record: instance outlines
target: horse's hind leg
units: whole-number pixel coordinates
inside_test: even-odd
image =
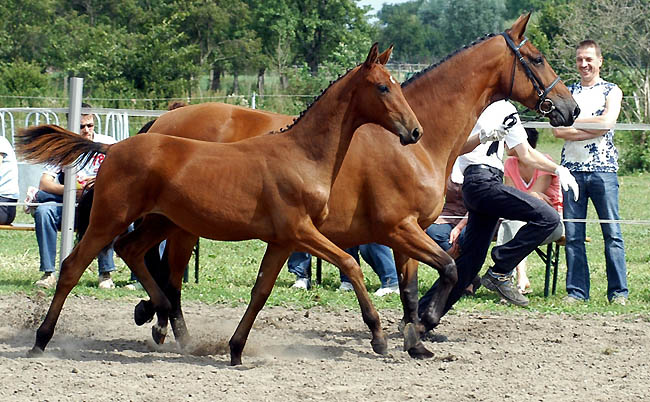
[[[383,332],[378,314],[374,306],[371,301],[364,283],[363,276],[361,269],[355,260],[348,254],[335,245],[315,228],[312,226],[305,229],[298,243],[299,248],[336,265],[350,280],[354,288],[360,307],[362,315],[364,321],[371,331],[372,335],[371,346],[376,353],[383,354],[387,353],[387,339]]]
[[[404,329],[405,345],[411,356],[417,358],[430,357],[430,353],[413,338],[414,329],[409,324],[415,325],[415,332],[422,333],[424,329],[429,329],[436,326],[442,316],[448,296],[457,281],[458,276],[454,260],[431,239],[420,227],[415,220],[406,220],[389,234],[389,244],[395,252],[397,267],[400,271],[400,289],[404,312],[404,318],[407,324]],[[440,285],[439,290],[432,301],[431,307],[422,317],[426,328],[419,326],[416,314],[417,310],[417,264],[408,262],[406,256],[425,263],[438,271],[440,276]]]
[[[116,252],[125,262],[134,273],[149,295],[158,316],[158,322],[152,329],[152,335],[157,344],[163,343],[166,336],[169,313],[171,309],[171,303],[160,288],[147,269],[144,263],[144,254],[148,250],[155,244],[159,243],[167,236],[169,225],[165,225],[168,220],[162,216],[148,215],[146,220],[133,231],[122,236],[116,241],[114,248]]]
[[[166,249],[169,275],[168,276],[168,285],[164,290],[172,305],[172,309],[170,313],[170,322],[176,339],[183,347],[189,342],[189,333],[183,315],[181,307],[181,298],[182,280],[184,271],[187,266],[198,237],[182,230],[178,229],[168,237]]]
[[[37,331],[35,344],[28,354],[28,356],[36,356],[41,354],[53,336],[55,326],[66,299],[70,292],[78,282],[82,274],[95,257],[105,246],[111,242],[116,234],[110,234],[99,237],[95,237],[89,232],[62,263],[55,293],[45,319]]]
[[[279,273],[292,251],[291,248],[271,244],[267,244],[267,249],[263,258],[255,284],[251,292],[251,300],[241,320],[229,342],[231,354],[231,365],[240,365],[242,352],[256,316],[262,308],[267,300],[276,281]]]

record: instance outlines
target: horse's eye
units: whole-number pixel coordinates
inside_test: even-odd
[[[540,56],[533,58],[532,61],[535,65],[539,65],[543,64],[543,58]]]
[[[378,90],[382,93],[386,93],[389,92],[389,88],[386,85],[380,84],[377,85]]]

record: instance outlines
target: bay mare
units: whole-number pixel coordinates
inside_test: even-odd
[[[420,140],[423,129],[403,96],[401,88],[384,67],[387,58],[379,58],[376,42],[372,47],[365,62],[335,81],[285,133],[260,136],[229,144],[206,142],[151,133],[133,137],[109,147],[96,180],[89,226],[84,236],[63,263],[53,299],[45,319],[37,331],[35,344],[29,354],[40,355],[53,335],[55,325],[66,298],[96,254],[125,230],[136,219],[148,214],[141,226],[117,240],[115,249],[137,276],[150,296],[159,319],[154,334],[158,342],[164,341],[171,304],[144,266],[143,255],[150,247],[169,235],[145,223],[169,219],[184,230],[211,239],[232,241],[259,238],[268,244],[252,294],[250,304],[230,341],[231,365],[241,364],[241,354],[256,316],[266,301],[286,259],[294,249],[303,249],[333,263],[350,277],[360,304],[363,318],[372,333],[371,345],[377,353],[386,353],[387,343],[378,315],[367,293],[360,268],[354,259],[322,235],[316,227],[327,216],[330,191],[356,129],[365,123],[375,123],[395,134],[403,146]],[[18,151],[27,161],[63,165],[86,161],[107,148],[57,126],[44,125],[21,130],[16,142]]]
[[[405,349],[411,356],[420,358],[431,356],[419,340],[420,334],[438,323],[448,295],[456,280],[455,263],[424,231],[438,216],[444,203],[445,183],[460,149],[484,108],[492,102],[508,97],[532,109],[539,107],[540,97],[527,73],[502,35],[491,35],[459,51],[437,65],[431,66],[402,84],[404,94],[427,134],[418,144],[404,148],[394,139],[386,141],[376,133],[383,128],[371,124],[362,126],[355,135],[334,186],[329,201],[329,214],[318,229],[341,248],[373,242],[384,244],[393,249],[400,285],[400,295],[404,310],[404,321],[415,325],[406,325],[404,332]],[[177,136],[187,136],[208,141],[231,142],[283,127],[292,121],[294,117],[218,103],[206,103],[189,106],[166,113],[158,118],[150,130]],[[167,249],[169,253],[170,275],[169,294],[180,295],[183,273],[198,237],[177,227],[168,231]],[[524,59],[546,90],[558,77],[539,51],[529,41],[522,45],[529,14],[519,18],[506,33],[515,43]],[[425,326],[418,324],[417,307],[417,272],[418,260],[438,270],[443,285],[424,316]],[[572,125],[578,106],[563,83],[558,82],[547,95],[556,108],[547,115],[553,126]],[[183,322],[179,296],[173,309],[177,315],[172,324],[177,340],[183,344],[187,330]],[[140,302],[135,311],[136,322],[140,325],[152,317],[153,311],[147,302]],[[467,284],[457,284],[455,289],[464,289]]]

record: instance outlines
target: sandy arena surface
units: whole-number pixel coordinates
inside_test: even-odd
[[[245,308],[189,303],[185,305],[185,316],[194,339],[193,354],[180,353],[171,335],[163,346],[156,346],[150,339],[150,323],[138,328],[132,321],[133,301],[99,301],[93,298],[73,296],[68,299],[53,338],[42,358],[27,358],[26,354],[33,344],[36,329],[49,306],[50,298],[43,294],[30,298],[21,294],[0,296],[0,379],[0,400],[147,401],[285,401],[293,400],[374,401],[430,400],[443,401],[588,401],[643,400],[649,397],[650,372],[648,358],[650,347],[649,316],[589,316],[573,317],[527,313],[516,310],[508,314],[461,313],[448,315],[437,330],[438,337],[447,340],[424,343],[436,355],[433,359],[421,361],[411,359],[402,349],[402,339],[396,328],[401,315],[398,311],[382,310],[380,314],[389,339],[389,353],[384,356],[374,354],[369,344],[370,336],[357,311],[330,312],[321,308],[298,310],[279,307],[265,308],[259,315],[244,352],[242,366],[230,367],[226,344]]]

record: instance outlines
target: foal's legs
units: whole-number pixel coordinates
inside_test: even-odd
[[[363,319],[371,331],[372,335],[371,345],[376,353],[383,354],[387,353],[387,340],[381,327],[379,316],[374,306],[371,301],[364,283],[362,271],[355,259],[335,245],[321,233],[312,225],[309,227],[305,228],[301,234],[297,249],[303,250],[323,259],[339,267],[340,271],[348,277],[354,288],[361,310]]]
[[[147,269],[144,263],[144,255],[153,245],[157,244],[167,236],[169,229],[168,221],[165,217],[158,215],[148,215],[145,221],[133,231],[122,236],[116,241],[114,248],[118,254],[132,270],[149,295],[158,316],[158,323],[152,327],[152,335],[155,342],[159,344],[164,342],[167,330],[168,316],[171,309],[171,303],[160,288]]]
[[[37,331],[35,344],[32,349],[28,352],[28,356],[36,356],[41,354],[53,336],[55,326],[66,299],[71,290],[78,282],[81,276],[87,267],[101,250],[108,244],[111,243],[115,236],[125,229],[128,225],[120,229],[119,227],[107,225],[108,227],[99,234],[91,227],[83,238],[76,246],[68,257],[64,259],[60,270],[60,274],[55,293],[45,319]]]
[[[246,311],[229,342],[231,354],[231,365],[240,365],[242,352],[254,321],[257,315],[264,305],[270,294],[279,273],[292,251],[291,247],[275,245],[269,243],[261,264],[255,284],[251,292],[251,299]]]

